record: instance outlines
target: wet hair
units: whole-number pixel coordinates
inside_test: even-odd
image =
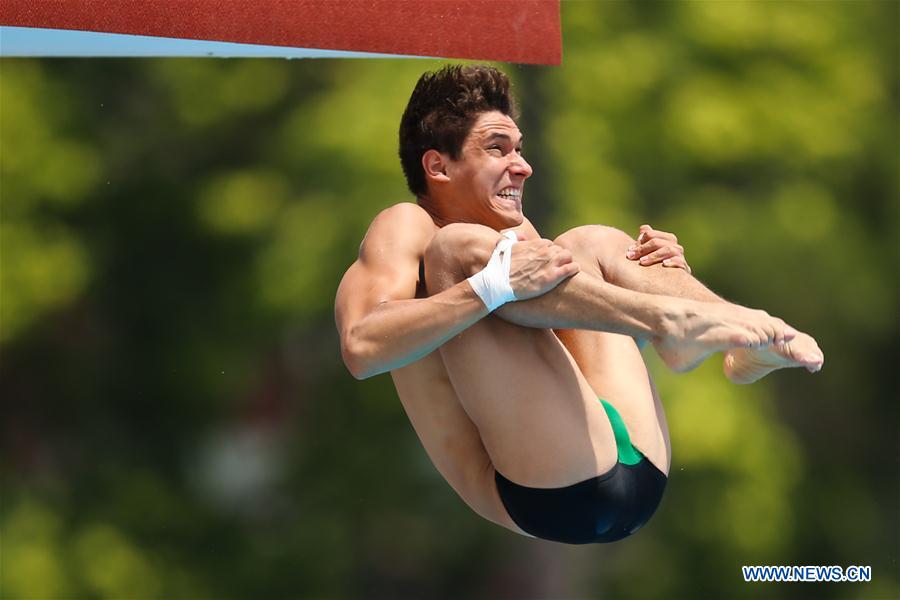
[[[480,114],[485,112],[498,111],[514,119],[518,118],[518,110],[510,90],[510,83],[507,75],[493,67],[481,65],[448,65],[436,71],[424,73],[417,82],[401,119],[399,134],[399,154],[402,168],[410,191],[419,198],[427,192],[425,174],[421,162],[423,154],[430,149],[448,153],[453,160],[459,159],[465,139]]]

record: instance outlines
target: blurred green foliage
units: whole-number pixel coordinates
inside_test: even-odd
[[[520,95],[529,158],[536,167],[525,209],[548,238],[578,223],[601,222],[635,233],[642,221],[677,233],[697,276],[731,300],[768,310],[817,337],[828,359],[820,375],[784,371],[748,388],[729,385],[712,360],[689,376],[670,375],[648,354],[668,411],[675,456],[666,500],[646,530],[613,546],[568,547],[516,537],[470,514],[427,461],[385,375],[359,384],[342,367],[331,313],[335,289],[376,212],[408,197],[395,153],[398,120],[417,77],[436,61],[94,60],[3,60],[0,65],[0,331],[3,410],[0,500],[0,595],[5,598],[388,597],[895,597],[900,596],[897,450],[898,162],[898,3],[799,2],[563,3],[564,64],[561,68],[507,67]],[[872,565],[873,583],[790,586],[741,582],[741,564]]]

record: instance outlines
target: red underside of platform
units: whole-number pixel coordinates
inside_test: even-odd
[[[0,6],[0,25],[88,31],[268,45],[542,64],[559,64],[561,60],[559,0],[149,0],[124,2],[120,0],[4,0]]]

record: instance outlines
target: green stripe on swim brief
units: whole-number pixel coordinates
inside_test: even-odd
[[[625,424],[618,412],[613,406],[601,398],[600,400],[606,412],[614,433],[617,447],[618,461],[627,465],[635,465],[644,457],[632,444]]]

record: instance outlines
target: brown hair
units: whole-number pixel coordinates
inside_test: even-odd
[[[448,153],[454,161],[460,157],[463,142],[481,112],[498,111],[514,119],[518,118],[518,110],[510,91],[510,81],[504,73],[493,67],[481,65],[448,65],[436,71],[423,73],[416,85],[401,119],[399,134],[399,154],[402,168],[410,191],[419,198],[427,192],[425,176],[421,161],[423,154],[430,149]]]

